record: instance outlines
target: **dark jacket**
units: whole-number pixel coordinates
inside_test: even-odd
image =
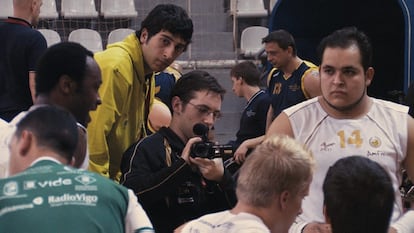
[[[205,214],[232,208],[236,202],[234,182],[230,174],[226,170],[221,183],[205,180],[198,171],[193,171],[189,165],[180,157],[185,144],[170,128],[161,128],[158,132],[134,144],[124,153],[121,168],[122,173],[121,184],[135,191],[141,204],[147,213],[157,233],[171,233],[176,227],[189,220]],[[166,155],[169,147],[171,150],[170,156]]]

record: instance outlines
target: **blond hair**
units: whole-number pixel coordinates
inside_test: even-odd
[[[273,197],[285,191],[288,191],[294,195],[307,186],[313,174],[314,161],[311,152],[302,145],[293,139],[285,135],[276,135],[267,139],[255,149],[245,162],[241,168],[238,179],[236,192],[239,200],[254,206],[266,207]]]

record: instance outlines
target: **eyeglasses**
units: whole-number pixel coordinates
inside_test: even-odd
[[[211,114],[212,114],[214,119],[217,119],[221,117],[222,115],[220,111],[211,111],[210,108],[204,105],[196,105],[190,102],[187,103],[189,104],[194,107],[194,108],[198,110],[199,114],[204,116],[205,117],[210,115]]]

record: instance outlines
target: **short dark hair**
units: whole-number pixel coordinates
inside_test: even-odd
[[[348,48],[353,45],[356,45],[359,49],[361,57],[361,63],[365,71],[372,66],[372,59],[373,55],[372,46],[368,37],[364,32],[360,31],[355,27],[346,27],[335,31],[331,34],[322,39],[319,45],[317,50],[320,63],[322,62],[324,52],[327,47],[332,48],[340,48],[344,49]]]
[[[297,50],[294,38],[293,37],[288,31],[281,29],[279,30],[273,31],[268,34],[267,36],[262,39],[262,43],[266,43],[273,42],[278,44],[278,46],[284,50],[288,49],[289,46],[292,47],[292,51],[294,56],[298,55],[297,54]]]
[[[195,70],[187,73],[182,76],[176,83],[172,91],[171,95],[172,97],[177,96],[185,103],[187,103],[195,97],[195,92],[204,90],[220,94],[222,100],[225,93],[225,89],[220,85],[216,78],[209,74],[208,72],[200,70]]]
[[[260,75],[261,75],[257,67],[253,62],[249,61],[245,61],[238,64],[237,64],[231,69],[230,74],[233,77],[237,77],[235,78],[241,77],[248,85],[253,86],[259,86],[260,84]]]
[[[79,88],[81,88],[85,75],[87,69],[87,65],[86,61],[88,56],[93,58],[93,53],[78,43],[74,42],[63,42],[50,46],[41,57],[37,65],[36,80],[36,94],[49,94],[57,84],[62,75],[67,75],[77,83]]]
[[[54,151],[67,160],[68,162],[71,161],[78,142],[78,129],[76,121],[72,115],[67,111],[60,107],[52,105],[43,105],[35,107],[33,110],[28,111],[26,115],[17,123],[15,135],[19,138],[24,130],[32,132],[35,136],[37,140],[38,146],[42,146]]]
[[[145,19],[141,22],[141,29],[135,32],[139,39],[143,28],[147,29],[148,33],[148,39],[162,30],[170,31],[174,35],[180,36],[187,44],[191,43],[191,40],[193,32],[193,24],[186,11],[182,8],[178,6],[171,4],[160,4],[153,8],[150,12]]]
[[[394,205],[395,195],[391,179],[385,169],[376,162],[367,158],[360,156],[351,156],[340,159],[332,166],[328,170],[323,186],[324,198],[324,202],[326,209],[326,214],[330,220],[333,233],[364,233],[368,232],[383,233],[388,232],[389,224]]]

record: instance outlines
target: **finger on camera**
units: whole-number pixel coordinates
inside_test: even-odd
[[[211,160],[207,158],[195,157],[196,158],[190,157],[190,159],[191,163],[192,163],[198,166],[207,166],[215,163],[211,161]]]

